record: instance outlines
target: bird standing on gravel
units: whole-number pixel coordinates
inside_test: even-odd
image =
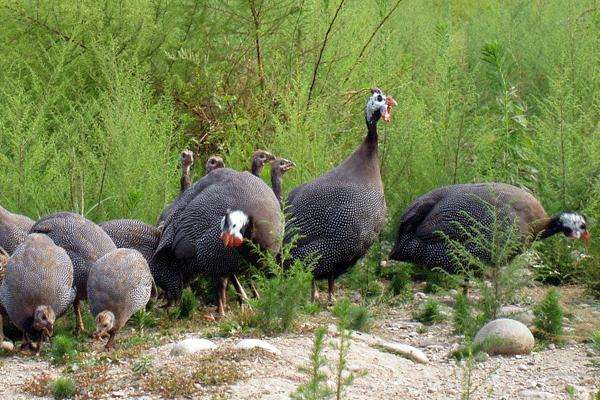
[[[50,238],[41,234],[30,234],[21,245],[19,245],[9,260],[4,278],[0,287],[0,301],[10,319],[24,334],[24,342],[21,349],[31,349],[39,353],[42,341],[52,336],[55,319],[63,314],[74,300],[76,292],[73,286],[73,265],[67,253],[63,248],[56,246]],[[31,338],[32,334],[38,334],[40,338],[36,345],[32,343]]]
[[[146,261],[142,254],[136,250],[120,248],[105,255],[96,261],[90,270],[87,288],[87,295],[92,313],[96,319],[96,331],[93,338],[100,339],[108,338],[105,348],[109,349],[114,346],[114,337],[136,311],[144,309],[150,298],[153,285],[153,279]]]

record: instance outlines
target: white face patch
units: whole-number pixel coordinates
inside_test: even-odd
[[[223,232],[226,228],[226,224],[228,229],[229,233],[235,236],[240,239],[243,237],[241,231],[249,222],[249,218],[243,211],[239,210],[235,210],[226,215],[223,219],[221,223],[221,228]],[[225,218],[227,218],[227,225],[225,222]]]
[[[369,99],[367,103],[365,111],[367,120],[371,122],[376,111],[380,110],[383,116],[383,111],[387,105],[387,97],[383,92],[376,90]]]
[[[581,237],[586,230],[586,223],[585,219],[582,215],[574,213],[565,213],[560,216],[560,221],[563,226],[570,229],[572,233],[572,237],[577,239],[581,238]]]

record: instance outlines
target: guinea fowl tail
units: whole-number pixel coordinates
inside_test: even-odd
[[[402,253],[402,247],[401,243],[398,239],[395,243],[393,248],[390,253],[388,257],[389,259],[398,261],[402,261],[401,255]]]

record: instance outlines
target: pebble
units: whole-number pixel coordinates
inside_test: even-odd
[[[500,318],[487,323],[477,333],[474,340],[475,344],[480,344],[486,341],[491,341],[487,347],[487,352],[491,355],[518,355],[531,353],[535,343],[534,338],[530,330],[522,323],[512,319]]]
[[[555,396],[552,394],[547,392],[530,390],[524,390],[519,393],[519,396],[523,399],[539,399],[543,400],[548,399],[555,399]]]
[[[556,349],[556,345],[553,343],[551,343],[546,347],[550,350],[554,350]]]
[[[12,342],[6,341],[4,341],[0,343],[0,349],[1,349],[7,352],[13,352],[14,348],[14,346]]]
[[[377,343],[377,346],[395,354],[402,356],[418,363],[426,364],[429,363],[429,360],[425,354],[420,350],[412,346],[395,342],[391,342],[382,340]]]
[[[521,371],[526,371],[530,368],[526,365],[522,364],[518,366],[517,369]]]
[[[183,340],[172,345],[170,353],[173,356],[180,356],[198,353],[199,352],[212,350],[217,347],[214,343],[206,339],[193,338]]]
[[[421,299],[426,299],[427,297],[428,296],[424,293],[422,292],[418,292],[414,294],[417,299],[423,300]]]
[[[238,350],[250,350],[254,349],[259,348],[276,355],[281,355],[281,351],[273,345],[263,340],[257,339],[243,339],[236,343],[237,344],[233,347]]]

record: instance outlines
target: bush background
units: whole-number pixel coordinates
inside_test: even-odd
[[[369,87],[379,86],[398,100],[391,125],[380,124],[382,168],[391,220],[385,235],[391,237],[394,221],[415,197],[438,186],[452,183],[497,180],[525,186],[538,196],[550,214],[568,209],[586,212],[592,222],[591,269],[597,271],[600,252],[597,223],[600,210],[600,38],[600,10],[594,0],[541,1],[411,0],[220,0],[25,1],[3,0],[0,4],[0,173],[0,204],[10,210],[36,217],[58,210],[82,211],[96,222],[117,217],[138,218],[153,224],[165,203],[177,193],[179,150],[189,146],[199,155],[194,174],[201,176],[206,157],[219,152],[230,167],[248,168],[251,151],[260,147],[292,160],[299,166],[285,177],[285,191],[328,170],[354,150],[365,133],[363,109]]]

